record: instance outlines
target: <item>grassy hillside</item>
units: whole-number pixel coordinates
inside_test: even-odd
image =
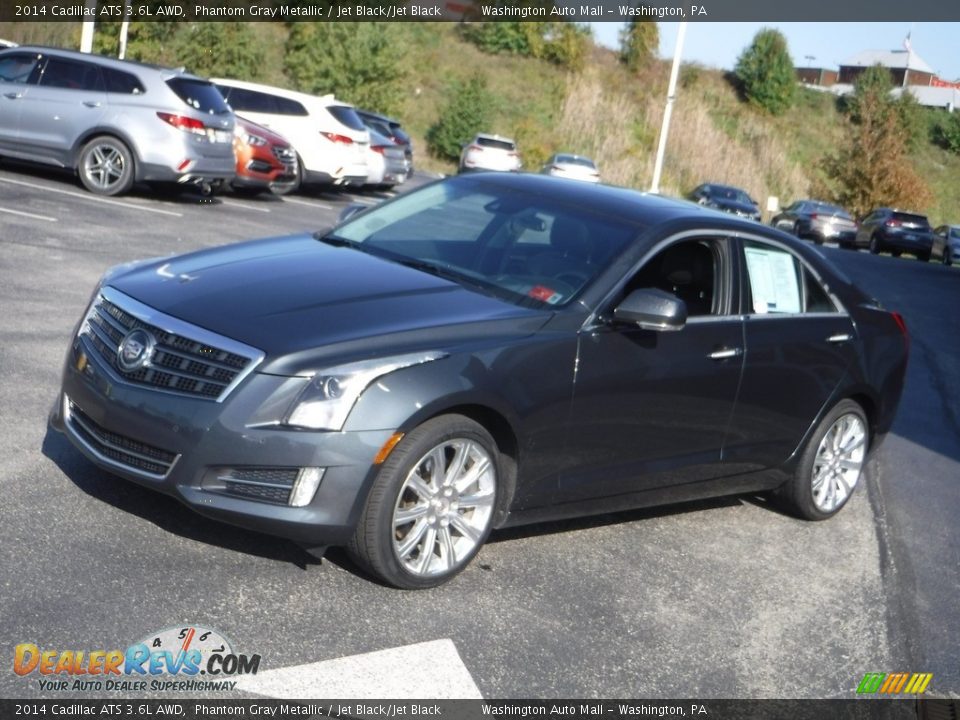
[[[638,76],[627,73],[611,50],[591,47],[584,71],[574,74],[543,61],[508,55],[488,55],[462,40],[454,23],[403,24],[407,79],[402,118],[415,140],[419,167],[445,172],[454,171],[453,165],[428,157],[424,137],[447,103],[451,84],[477,74],[483,75],[494,98],[493,121],[487,130],[516,138],[527,169],[536,170],[552,152],[569,151],[594,157],[606,182],[641,188],[649,186],[670,66],[660,62]],[[771,117],[743,104],[722,72],[687,64],[682,69],[661,188],[666,194],[683,195],[699,182],[712,181],[740,185],[760,200],[774,194],[783,205],[797,198],[815,195],[822,184],[819,167],[822,157],[835,151],[843,137],[843,121],[832,95],[801,89],[795,107],[784,116]],[[926,210],[934,223],[960,222],[960,157],[923,142],[914,152],[913,162],[931,187],[935,200]],[[287,27],[281,24],[256,23],[252,25],[265,59],[254,80],[286,86],[282,68]],[[2,30],[11,40],[76,45],[80,27],[71,23],[10,23]]]

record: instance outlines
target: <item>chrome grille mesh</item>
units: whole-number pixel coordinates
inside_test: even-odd
[[[103,361],[123,378],[132,383],[203,398],[216,400],[221,398],[238,376],[251,366],[256,358],[233,352],[195,339],[185,334],[172,333],[142,320],[101,294],[95,301],[80,330],[80,335],[90,343]],[[118,364],[117,351],[125,335],[136,328],[144,329],[157,341],[145,366],[130,371],[125,370]]]

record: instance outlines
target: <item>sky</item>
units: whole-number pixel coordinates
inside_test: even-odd
[[[886,50],[903,49],[904,40],[909,32],[912,51],[925,61],[944,80],[960,80],[960,23],[814,23],[722,23],[688,22],[682,57],[685,62],[695,61],[707,66],[731,70],[739,55],[761,27],[775,27],[785,35],[795,66],[810,66],[837,69],[840,63],[862,50]],[[623,23],[592,23],[595,38],[601,45],[618,48],[618,33]],[[676,40],[678,23],[660,22],[660,56],[672,59]]]

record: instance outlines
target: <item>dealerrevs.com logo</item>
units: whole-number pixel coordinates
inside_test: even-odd
[[[25,677],[36,677],[40,691],[95,691],[99,692],[174,691],[231,691],[238,682],[228,678],[258,673],[261,656],[235,653],[228,639],[217,631],[199,626],[169,628],[150,635],[122,650],[72,650],[44,649],[33,643],[22,643],[15,646],[13,669],[16,674]]]

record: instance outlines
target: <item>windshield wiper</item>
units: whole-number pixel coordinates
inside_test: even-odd
[[[359,247],[359,243],[330,233],[326,231],[319,231],[313,234],[314,239],[335,247],[350,247],[358,249]]]

